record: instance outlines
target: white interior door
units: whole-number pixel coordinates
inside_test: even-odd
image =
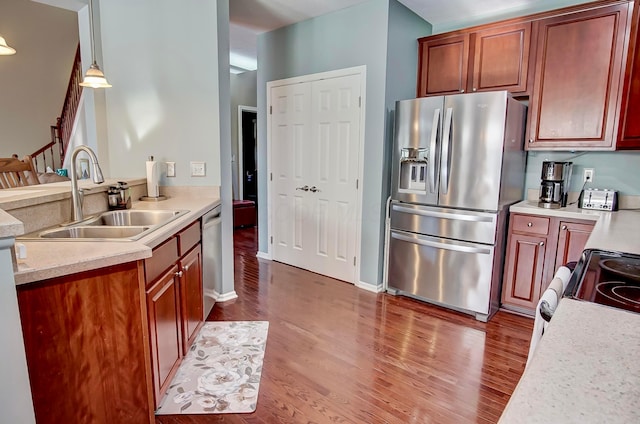
[[[311,128],[311,84],[306,83],[276,87],[271,90],[271,104],[272,181],[271,187],[273,254],[275,260],[305,268],[309,234],[306,228],[308,217],[307,192],[303,191],[304,184],[308,185],[311,178],[308,163]]]
[[[356,261],[358,220],[358,185],[361,130],[360,90],[362,76],[357,74],[273,87],[270,94],[272,108],[271,123],[271,152],[272,174],[271,206],[273,246],[273,259],[349,282],[354,282]]]

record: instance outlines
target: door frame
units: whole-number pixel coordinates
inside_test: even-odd
[[[238,105],[238,114],[237,123],[238,127],[237,131],[238,143],[238,196],[241,201],[243,198],[243,174],[244,170],[243,149],[243,124],[242,119],[243,115],[243,111],[253,112],[256,113],[256,121],[257,119],[257,107],[241,105]],[[257,133],[255,139],[256,148],[257,150],[258,142]]]
[[[363,172],[365,137],[366,95],[366,65],[353,67],[317,73],[267,82],[266,90],[267,104],[267,174],[268,178],[267,185],[267,214],[268,240],[267,259],[273,259],[272,243],[273,239],[273,217],[272,209],[273,205],[272,192],[272,141],[271,137],[272,131],[272,116],[270,112],[272,103],[271,90],[276,87],[333,78],[355,75],[360,76],[360,116],[358,165],[357,174],[356,210],[355,241],[355,253],[356,257],[353,277],[349,282],[357,286],[360,280],[361,248],[362,204]]]

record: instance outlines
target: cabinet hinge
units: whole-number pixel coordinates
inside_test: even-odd
[[[270,173],[270,181],[272,181],[272,173]]]
[[[360,95],[359,98],[359,105],[357,106],[361,107],[362,101],[362,99]]]
[[[353,265],[356,266],[356,258],[354,255],[353,260]]]
[[[356,179],[356,189],[359,189],[359,181],[360,180]]]
[[[272,106],[270,106],[269,111],[270,116],[272,113]]]
[[[271,235],[270,240],[270,244],[273,244],[273,238]]]

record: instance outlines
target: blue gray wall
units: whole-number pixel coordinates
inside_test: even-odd
[[[392,39],[388,40],[390,4],[397,9],[396,0],[372,0],[361,4],[260,35],[258,41],[258,137],[262,140],[267,140],[266,115],[266,82],[331,70],[366,65],[366,97],[365,150],[364,163],[362,235],[361,282],[377,285],[381,283],[382,273],[382,249],[384,242],[383,226],[386,194],[381,189],[387,184],[388,176],[385,163],[385,146],[387,142],[385,135],[388,71],[403,76],[401,80],[396,81],[391,93],[400,95],[398,87],[404,87],[407,94],[415,91],[416,59],[415,41],[417,32],[421,35],[430,29],[423,20],[419,30],[412,25],[419,21],[414,15],[411,26],[406,24],[401,17],[411,12],[395,9],[394,25],[399,27]],[[259,146],[259,198],[267,199],[267,144],[262,142]],[[262,207],[259,212],[259,251],[268,252],[267,210]],[[392,41],[395,45],[393,70],[388,69],[388,41]],[[402,32],[402,26],[408,31],[405,44],[397,33]]]

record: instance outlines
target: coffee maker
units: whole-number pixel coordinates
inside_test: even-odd
[[[572,162],[544,161],[542,165],[541,182],[540,193],[538,205],[540,207],[554,209],[567,206],[567,197],[572,171]]]

